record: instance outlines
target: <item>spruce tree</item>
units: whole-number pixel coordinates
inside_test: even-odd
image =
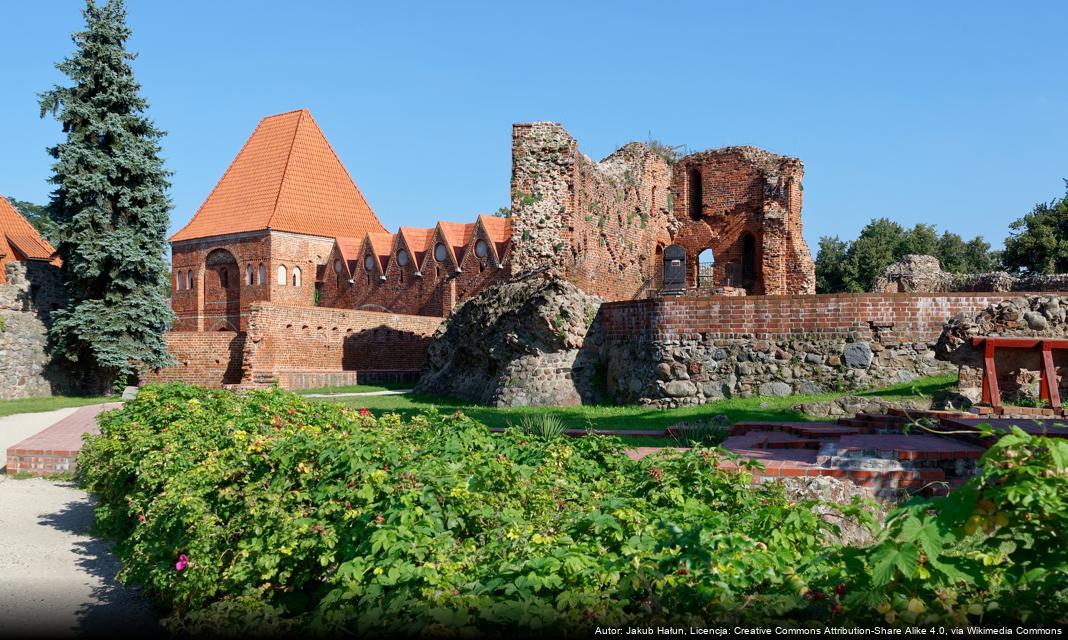
[[[47,211],[55,225],[54,240],[61,256],[70,306],[55,313],[50,335],[54,358],[74,362],[81,371],[106,384],[145,368],[157,368],[170,364],[163,333],[173,315],[159,285],[166,276],[165,249],[169,215],[168,176],[160,156],[160,140],[164,134],[145,116],[147,105],[129,63],[136,57],[124,47],[130,35],[123,0],[108,0],[103,6],[87,0],[84,12],[86,30],[73,34],[76,52],[56,65],[72,82],[40,94],[41,118],[50,113],[61,123],[67,139],[48,151],[55,160],[51,181],[55,186]]]

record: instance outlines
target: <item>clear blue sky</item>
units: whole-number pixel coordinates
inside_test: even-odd
[[[392,2],[128,0],[136,72],[156,123],[170,134],[163,142],[167,167],[174,172],[172,232],[186,223],[262,116],[303,107],[309,108],[385,226],[428,225],[437,219],[465,220],[508,204],[511,123],[546,119],[564,123],[585,153],[598,160],[628,141],[652,137],[696,149],[747,143],[801,158],[805,164],[804,232],[814,252],[819,235],[852,238],[871,217],[887,216],[907,226],[924,221],[969,237],[978,232],[998,246],[1012,221],[1040,202],[1061,195],[1068,172],[1068,2],[693,2]],[[44,149],[61,137],[55,121],[39,119],[35,94],[64,79],[52,65],[73,50],[69,34],[81,27],[80,1],[21,2],[0,0],[0,127],[0,193],[38,202],[47,201],[50,161]]]

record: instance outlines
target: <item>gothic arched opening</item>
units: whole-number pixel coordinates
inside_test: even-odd
[[[224,249],[215,249],[205,257],[204,284],[204,313],[206,320],[212,329],[239,330],[240,300],[240,272],[238,264],[233,254]]]

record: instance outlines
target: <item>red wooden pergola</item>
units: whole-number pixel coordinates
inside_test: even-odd
[[[1000,390],[998,384],[994,355],[997,348],[1012,348],[1041,349],[1042,363],[1040,383],[1040,399],[1048,400],[1054,410],[1060,412],[1062,408],[1059,392],[1059,383],[1053,361],[1052,352],[1056,350],[1068,350],[1068,339],[1026,338],[982,337],[973,337],[972,344],[975,348],[983,347],[984,359],[982,402],[987,403],[1000,413],[1002,409]]]

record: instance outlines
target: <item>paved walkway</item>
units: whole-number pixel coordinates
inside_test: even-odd
[[[92,502],[86,493],[70,483],[60,483],[39,479],[17,480],[0,475],[0,638],[33,636],[46,637],[69,637],[91,635],[161,635],[156,616],[136,589],[124,587],[116,579],[120,562],[111,554],[109,543],[90,535],[94,519]]]
[[[79,407],[71,407],[45,412],[17,414],[0,418],[0,471],[6,466],[8,448],[42,431],[49,426],[75,412]]]

